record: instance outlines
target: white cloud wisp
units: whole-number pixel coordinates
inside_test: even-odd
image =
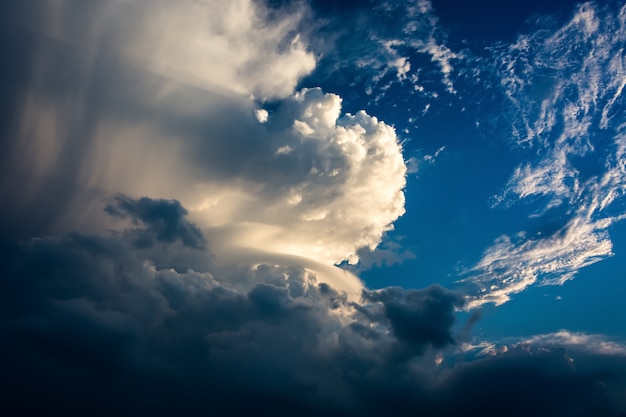
[[[523,231],[516,236],[502,236],[484,254],[483,258],[466,272],[466,280],[478,285],[477,293],[470,297],[468,309],[489,302],[501,304],[531,285],[561,284],[570,279],[582,268],[613,255],[609,227],[624,217],[620,209],[626,185],[626,172],[624,168],[624,125],[617,104],[621,101],[626,78],[623,44],[626,39],[626,7],[614,14],[590,3],[579,6],[571,19],[562,27],[552,31],[539,31],[530,35],[520,36],[514,44],[492,49],[501,73],[501,84],[514,110],[513,131],[516,145],[536,149],[539,157],[521,165],[516,169],[502,193],[494,197],[495,206],[509,207],[527,201],[534,209],[530,217],[540,219],[558,209],[561,226],[547,234],[531,235]]]

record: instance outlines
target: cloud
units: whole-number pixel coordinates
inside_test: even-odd
[[[354,115],[340,115],[341,99],[333,94],[325,94],[319,89],[305,89],[286,100],[267,121],[268,137],[281,138],[273,147],[274,152],[266,164],[268,170],[277,170],[271,184],[282,194],[277,198],[272,194],[271,212],[257,211],[253,217],[245,220],[261,223],[279,224],[285,229],[278,232],[286,245],[280,248],[281,253],[312,254],[315,259],[337,262],[347,259],[355,260],[356,250],[361,247],[374,248],[380,241],[383,233],[391,228],[391,222],[404,212],[405,167],[397,137],[391,127],[361,111]],[[289,152],[280,150],[289,145]],[[317,242],[313,247],[310,242]]]
[[[454,397],[454,405],[448,405],[446,409],[486,415],[497,415],[504,410],[518,416],[529,415],[583,415],[587,414],[613,416],[621,415],[623,405],[619,395],[603,388],[605,383],[620,385],[618,374],[624,366],[624,361],[619,358],[588,355],[584,357],[585,365],[572,363],[567,353],[563,349],[527,351],[519,348],[515,348],[487,358],[462,364],[443,381],[448,401]]]
[[[298,82],[315,67],[315,57],[306,48],[299,25],[306,12],[304,8],[270,9],[257,2],[197,2],[184,0],[173,11],[167,2],[159,1],[82,3],[73,1],[43,2],[14,5],[11,9],[14,23],[7,29],[15,43],[23,47],[18,55],[25,68],[11,106],[14,119],[3,138],[3,178],[21,177],[18,185],[12,180],[3,180],[3,197],[14,202],[10,214],[23,229],[32,228],[31,235],[45,231],[62,232],[78,226],[98,227],[101,206],[93,202],[114,192],[180,199],[181,182],[188,184],[198,173],[189,171],[189,164],[207,163],[194,147],[208,136],[227,138],[236,146],[242,146],[236,139],[256,135],[253,128],[257,123],[250,114],[254,99],[279,99],[290,95]],[[29,213],[39,203],[48,207],[48,215]],[[220,167],[234,162],[222,157]],[[198,157],[194,162],[187,157],[188,152]]]
[[[377,267],[390,266],[400,264],[406,260],[411,259],[415,259],[416,255],[408,249],[402,247],[401,240],[403,239],[393,240],[386,236],[381,243],[374,251],[368,248],[362,248],[357,251],[359,262],[354,265],[342,265],[343,268],[352,270],[355,272],[365,271]]]
[[[483,340],[478,342],[474,341],[462,343],[457,347],[460,352],[476,352],[476,356],[495,355],[500,355],[507,352],[511,349],[521,349],[527,352],[546,352],[564,349],[569,352],[568,357],[570,362],[574,362],[573,356],[582,355],[616,356],[621,357],[626,356],[626,345],[622,342],[614,340],[603,334],[593,334],[582,332],[574,332],[563,329],[556,332],[543,334],[539,334],[528,337],[508,337],[496,342]]]
[[[419,0],[413,2],[407,8],[407,20],[403,29],[406,34],[409,35],[407,43],[417,52],[430,56],[431,61],[436,64],[439,68],[441,76],[441,81],[445,86],[448,93],[456,94],[453,79],[453,61],[465,58],[464,52],[454,52],[447,44],[447,33],[441,29],[438,18],[434,13],[431,1]]]
[[[297,82],[314,68],[315,60],[298,34],[307,9],[297,6],[270,9],[263,4],[241,1],[236,4],[220,2],[184,2],[169,14],[165,2],[97,3],[80,8],[72,2],[51,3],[33,11],[26,8],[21,20],[34,14],[42,20],[41,30],[36,28],[32,58],[36,64],[22,94],[24,99],[16,104],[17,121],[3,156],[3,196],[12,203],[3,209],[22,237],[72,231],[96,232],[120,226],[102,215],[102,203],[112,193],[180,201],[189,211],[189,217],[212,242],[212,250],[226,260],[236,250],[242,262],[303,262],[336,277],[357,297],[362,285],[352,274],[340,272],[329,267],[344,260],[356,262],[359,248],[374,249],[404,210],[405,169],[401,146],[392,127],[365,112],[342,114],[340,97],[315,88],[293,91]],[[126,202],[120,202],[116,212],[130,214]],[[154,229],[156,239],[172,232]],[[48,206],[45,216],[34,208]],[[18,40],[27,35],[16,28]],[[63,19],[76,25],[58,25]]]
[[[545,285],[561,284],[574,276],[579,269],[612,255],[612,244],[605,230],[611,223],[606,221],[593,222],[584,217],[575,217],[562,229],[550,236],[533,239],[525,236],[515,241],[504,235],[483,254],[482,259],[471,269],[465,272],[470,277],[463,279],[477,285],[478,289],[475,294],[470,295],[467,307],[471,308],[490,302],[500,305],[510,300],[510,295],[521,292],[529,286],[538,283]]]
[[[435,164],[437,159],[441,153],[445,151],[445,146],[441,146],[433,155],[421,155],[418,157],[414,156],[409,158],[406,162],[407,166],[407,172],[410,174],[417,174],[425,168]]]
[[[186,415],[248,415],[254,411],[279,415],[378,415],[385,410],[447,416],[481,410],[486,415],[500,415],[503,406],[515,406],[519,412],[541,415],[568,415],[572,409],[607,417],[625,409],[619,397],[626,375],[626,363],[610,349],[587,349],[567,355],[555,345],[581,346],[596,337],[537,337],[531,342],[538,347],[549,344],[552,349],[531,351],[513,346],[507,353],[454,365],[454,309],[463,303],[461,295],[438,286],[409,290],[396,287],[364,291],[359,302],[352,301],[302,268],[262,264],[224,268],[212,262],[208,252],[165,240],[156,240],[152,246],[137,246],[129,234],[86,235],[74,233],[58,237],[42,237],[20,242],[2,241],[0,272],[0,329],[4,342],[0,348],[6,397],[4,409],[25,412],[132,416],[140,410],[159,416],[183,411]],[[167,202],[145,198],[131,202],[160,207]],[[177,226],[179,217],[166,215],[162,221]],[[151,223],[136,226],[149,233]],[[182,256],[187,269],[177,267]],[[523,403],[519,399],[520,389],[525,393]],[[206,254],[199,263],[197,253]]]
[[[617,11],[587,3],[579,6],[563,26],[521,35],[512,45],[500,45],[492,49],[493,57],[499,65],[500,82],[514,115],[512,120],[517,146],[535,148],[538,156],[517,166],[502,193],[493,198],[494,207],[506,209],[514,205],[531,209],[529,216],[530,222],[540,224],[539,233],[523,230],[515,236],[501,236],[485,251],[481,260],[466,272],[479,289],[468,305],[474,306],[489,302],[501,304],[509,300],[510,296],[534,284],[546,285],[561,284],[574,277],[578,270],[613,255],[609,227],[624,218],[618,206],[622,203],[626,178],[621,160],[624,147],[624,126],[616,119],[606,118],[617,110],[615,106],[623,90],[623,80],[626,75],[621,61],[614,58],[623,55],[620,46],[624,40],[624,9]]]
[[[370,105],[379,105],[388,91],[405,95],[416,95],[420,97],[437,98],[442,92],[442,86],[448,93],[455,94],[454,84],[456,77],[455,62],[467,58],[463,52],[453,50],[448,46],[447,33],[441,26],[430,1],[412,0],[403,2],[380,1],[371,3],[359,2],[333,10],[333,14],[328,14],[324,2],[319,2],[321,6],[314,10],[320,22],[319,33],[323,34],[323,39],[311,38],[320,53],[317,72],[312,77],[323,79],[346,97],[353,95],[355,90],[371,97]],[[410,83],[414,89],[402,88]]]
[[[598,334],[589,334],[581,332],[572,332],[565,330],[561,330],[554,333],[536,335],[518,342],[522,345],[527,345],[532,347],[543,346],[558,346],[577,350],[595,354],[610,355],[626,356],[626,347],[624,344],[611,340],[604,335]]]
[[[155,200],[144,197],[135,200],[124,195],[116,195],[114,204],[107,205],[104,210],[112,216],[124,219],[130,217],[134,224],[141,223],[147,227],[139,235],[135,237],[135,242],[142,246],[151,246],[155,240],[171,243],[180,240],[183,245],[198,249],[204,248],[205,240],[199,228],[185,220],[188,212],[177,200]],[[138,229],[125,231],[132,234],[137,234]]]
[[[232,2],[183,0],[174,10],[165,0],[132,2],[122,1],[93,3],[81,8],[75,0],[52,3],[42,2],[40,10],[44,33],[61,41],[74,43],[83,48],[110,48],[124,59],[156,73],[205,89],[222,89],[243,95],[251,94],[260,99],[285,97],[291,93],[299,80],[315,68],[315,58],[300,38],[300,23],[306,12],[305,8],[273,10],[249,0],[239,0]],[[65,20],[73,23],[62,25]]]
[[[404,210],[405,165],[394,128],[367,113],[342,114],[342,98],[315,88],[295,89],[316,64],[301,20],[308,12],[301,3],[276,9],[259,2],[181,2],[174,11],[161,1],[97,3],[62,1],[18,6],[21,13],[11,30],[31,70],[16,89],[15,122],[2,140],[0,236],[0,353],[6,410],[20,414],[107,415],[324,415],[361,416],[386,414],[455,415],[466,413],[501,415],[506,406],[534,415],[614,415],[626,409],[622,403],[625,367],[621,357],[588,351],[574,365],[560,351],[530,353],[521,348],[482,360],[455,362],[454,310],[464,306],[462,295],[438,286],[406,290],[400,288],[366,289],[357,277],[332,265],[374,249]],[[410,78],[406,60],[386,63]],[[415,10],[426,14],[428,2],[417,2]],[[531,395],[519,396],[529,386]]]
[[[425,290],[407,290],[397,287],[390,287],[375,291],[364,292],[365,301],[380,302],[383,307],[383,312],[363,310],[370,317],[376,317],[382,315],[390,324],[394,335],[400,340],[413,347],[427,342],[439,349],[455,342],[449,329],[454,322],[453,310],[463,304],[463,299],[457,294],[452,293],[438,286],[433,286]]]
[[[410,357],[421,357],[429,345],[441,348],[453,342],[449,333],[453,320],[452,305],[461,299],[440,288],[405,292],[400,289],[364,293],[364,301],[355,308],[346,297],[326,284],[319,284],[313,274],[302,269],[262,264],[221,269],[210,262],[181,271],[176,267],[180,256],[189,256],[185,264],[191,267],[198,248],[174,247],[170,239],[156,240],[152,246],[136,246],[133,234],[111,234],[107,236],[74,234],[39,238],[19,243],[3,242],[1,329],[8,342],[2,345],[3,366],[14,378],[9,389],[13,400],[5,407],[35,411],[82,413],[106,397],[110,399],[94,413],[128,415],[141,406],[159,415],[179,408],[194,414],[209,411],[239,415],[249,412],[248,406],[284,414],[292,407],[305,413],[360,408],[347,392],[353,389],[340,376],[351,372],[364,373],[366,360],[375,359],[380,373],[402,345],[413,346]],[[117,201],[141,208],[181,207],[173,203],[148,199],[132,200],[118,195]],[[165,230],[173,230],[181,224],[178,216],[159,217]],[[380,315],[360,313],[380,305],[386,310]],[[419,323],[430,332],[409,332],[412,323]],[[355,368],[343,369],[343,359],[352,356]],[[148,222],[137,227],[149,234],[154,225]],[[357,353],[349,353],[358,340],[364,342]],[[211,401],[201,400],[210,392]],[[77,377],[83,381],[79,386],[74,383]]]

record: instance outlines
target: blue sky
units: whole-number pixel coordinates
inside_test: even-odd
[[[568,181],[593,184],[598,180],[611,151],[611,127],[602,124],[603,100],[611,101],[621,90],[620,74],[610,62],[621,55],[620,41],[607,39],[606,43],[594,45],[578,32],[580,27],[616,9],[592,4],[580,7],[572,2],[515,5],[473,4],[457,8],[435,2],[433,6],[438,23],[433,30],[442,40],[442,45],[455,45],[450,53],[453,68],[450,75],[455,91],[451,93],[443,74],[414,47],[407,46],[412,40],[396,41],[407,61],[422,65],[406,73],[407,78],[394,84],[393,75],[388,75],[388,90],[364,103],[359,103],[395,126],[404,145],[404,156],[419,162],[417,172],[407,174],[407,213],[394,223],[395,231],[387,235],[408,258],[398,264],[361,271],[361,277],[372,287],[383,287],[391,284],[406,287],[418,287],[434,281],[451,286],[480,260],[499,237],[526,234],[511,250],[533,240],[539,246],[556,246],[551,237],[566,230],[568,219],[586,197],[584,191],[571,202],[556,203]],[[610,319],[620,308],[621,292],[608,293],[598,280],[619,280],[620,258],[618,251],[620,229],[619,220],[606,228],[608,249],[596,257],[590,254],[584,263],[602,260],[603,265],[557,269],[553,276],[557,281],[568,273],[583,277],[580,282],[567,281],[561,286],[530,286],[514,296],[513,305],[500,306],[481,321],[482,330],[498,337],[556,331],[563,328],[585,331],[598,326],[598,330],[623,340],[624,330],[619,321]],[[560,135],[573,143],[590,142],[568,152],[565,170],[570,179],[554,178],[561,174],[532,165],[551,164],[550,147]],[[528,166],[526,195],[502,194],[517,168]],[[579,112],[583,128],[571,134],[558,122],[569,105]],[[563,242],[565,255],[559,254],[552,261],[569,262],[580,253]],[[424,78],[425,89],[416,91],[409,79],[416,74],[429,74],[432,78]],[[518,65],[526,65],[523,76],[513,80]],[[351,97],[350,87],[336,86],[344,97]],[[608,36],[600,24],[595,29],[597,36]],[[533,175],[544,175],[539,183],[530,181]],[[614,76],[618,93],[610,92]],[[614,211],[618,218],[621,205],[617,200]],[[591,55],[601,51],[605,56],[597,60]],[[494,204],[496,197],[506,200],[503,204]],[[568,84],[564,79],[574,76],[577,80]],[[536,272],[537,282],[542,283],[541,272]],[[545,266],[538,262],[534,267],[538,271]],[[612,26],[610,17],[605,23],[607,28]],[[616,115],[611,121],[622,123]],[[546,127],[548,119],[557,121]],[[518,261],[526,262],[522,252]],[[503,252],[501,260],[506,261],[507,253]],[[536,248],[527,244],[529,253]],[[593,83],[584,77],[596,77]],[[542,111],[540,106],[554,106]]]
[[[530,1],[515,3],[434,1],[180,1],[67,1],[10,2],[2,22],[1,50],[12,62],[0,72],[6,82],[1,101],[0,230],[0,331],[7,343],[0,349],[11,410],[70,415],[188,414],[371,415],[410,413],[425,415],[625,415],[626,337],[624,304],[626,141],[624,112],[626,9],[618,2]]]

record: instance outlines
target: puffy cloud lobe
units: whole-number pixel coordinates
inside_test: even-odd
[[[341,99],[333,94],[325,94],[319,88],[302,90],[284,102],[275,114],[270,117],[266,125],[270,132],[269,137],[283,137],[275,146],[274,160],[267,166],[297,168],[284,182],[272,182],[283,186],[284,192],[281,200],[271,206],[271,211],[253,220],[274,225],[278,216],[286,230],[280,239],[288,244],[280,250],[301,254],[313,254],[316,259],[326,260],[332,263],[348,259],[355,261],[357,249],[363,247],[375,248],[381,240],[383,233],[392,228],[391,223],[404,213],[405,168],[400,145],[394,131],[391,127],[362,111],[354,115],[348,114],[341,116]]]
[[[193,259],[200,250],[159,239],[150,247],[137,247],[128,233],[97,236],[75,234],[40,238],[19,243],[2,241],[0,269],[0,329],[4,343],[0,346],[5,394],[4,410],[60,414],[119,415],[183,413],[187,415],[248,415],[253,412],[277,415],[377,415],[388,412],[451,416],[467,411],[500,416],[503,406],[513,407],[511,415],[618,415],[620,386],[626,374],[626,365],[622,359],[583,352],[573,354],[575,364],[559,349],[533,353],[519,348],[494,357],[453,366],[435,366],[432,348],[444,349],[454,342],[451,332],[454,308],[462,302],[458,295],[437,286],[421,290],[384,289],[364,292],[362,301],[355,304],[326,284],[318,284],[311,273],[299,268],[264,265],[221,268],[209,262],[201,266]],[[182,255],[195,269],[174,268]],[[146,199],[143,204],[164,204]]]
[[[116,203],[106,206],[105,211],[116,217],[123,218],[130,217],[135,224],[141,223],[147,227],[134,241],[141,246],[151,246],[154,240],[162,241],[171,243],[180,239],[183,245],[198,249],[204,248],[205,240],[199,228],[186,220],[187,211],[177,200],[155,200],[144,197],[139,199],[133,199],[123,195],[117,195],[115,199]]]
[[[399,287],[390,287],[375,291],[365,291],[363,297],[365,301],[382,303],[383,311],[361,310],[370,318],[376,318],[381,321],[386,320],[390,325],[396,338],[406,343],[410,346],[418,346],[429,342],[433,347],[441,348],[454,343],[454,339],[449,329],[454,322],[453,308],[463,305],[463,299],[459,294],[453,293],[437,285],[424,290],[406,290]]]
[[[287,46],[298,25],[298,13],[240,1],[241,14],[228,2],[207,3],[210,7],[185,2],[168,16],[164,2],[111,3],[72,8],[73,2],[54,3],[40,9],[45,36],[37,37],[33,51],[34,67],[20,106],[15,131],[3,157],[3,178],[26,177],[19,185],[5,179],[6,198],[14,201],[11,216],[28,224],[33,206],[46,205],[49,209],[29,235],[112,228],[111,222],[101,216],[100,198],[115,192],[134,196],[145,195],[181,201],[200,228],[211,228],[217,250],[243,246],[262,251],[309,257],[330,265],[348,258],[355,263],[359,247],[376,248],[383,234],[404,211],[405,168],[400,144],[392,127],[363,112],[341,115],[341,98],[314,88],[293,92],[294,83],[306,73],[300,70],[291,78],[282,68],[302,64],[299,44]],[[177,53],[187,56],[211,56],[211,70],[167,67],[200,62],[185,58],[174,59]],[[272,111],[262,109],[249,95],[280,97]],[[276,54],[286,61],[277,75],[262,66],[276,62]],[[259,74],[247,77],[241,66],[258,69]],[[251,60],[240,65],[229,61],[234,55]],[[57,25],[62,20],[73,21],[80,15],[83,23]],[[214,21],[221,12],[225,21]],[[166,70],[160,63],[167,55]],[[193,15],[188,24],[182,17]],[[163,26],[154,34],[157,22]]]

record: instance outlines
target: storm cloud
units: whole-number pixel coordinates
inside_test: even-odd
[[[2,23],[2,52],[15,60],[2,74],[7,82],[0,118],[0,359],[1,411],[7,415],[39,414],[72,416],[191,415],[241,416],[254,414],[284,416],[474,415],[623,416],[625,412],[626,363],[623,345],[598,336],[564,331],[507,341],[507,347],[476,355],[470,344],[472,324],[458,326],[458,312],[478,303],[467,295],[435,284],[421,288],[369,288],[349,269],[359,271],[359,254],[371,264],[382,264],[373,252],[405,211],[406,168],[402,140],[392,125],[363,110],[345,110],[342,96],[304,82],[320,62],[333,58],[315,32],[329,16],[313,9],[324,2],[180,1],[174,8],[167,1],[61,1],[9,2]],[[343,45],[353,59],[349,67],[364,67],[372,78],[362,86],[385,89],[386,80],[424,90],[406,55],[411,47],[437,71],[437,82],[451,95],[457,94],[452,79],[464,55],[448,49],[430,3],[422,0],[402,6],[381,3],[374,9],[380,18],[402,17],[399,31],[417,38],[413,43],[371,33],[359,50]],[[502,240],[488,254],[515,253],[510,241]],[[369,28],[362,24],[354,34],[337,34],[337,40],[358,38]],[[488,255],[475,271],[492,270]],[[376,45],[361,62],[358,51]],[[343,31],[335,20],[329,30]],[[396,246],[387,244],[392,261]],[[521,260],[532,253],[521,247]],[[369,11],[364,2],[353,10]],[[409,252],[395,258],[418,258]]]
[[[186,245],[184,237],[155,239],[148,245],[135,244],[139,231],[154,237],[154,210],[164,209],[168,215],[156,216],[162,230],[197,229],[186,220],[179,202],[145,199],[134,200],[117,195],[117,209],[144,221],[133,226],[134,233],[111,233],[107,235],[71,234],[3,244],[0,287],[4,408],[10,410],[78,415],[186,414],[243,415],[260,412],[282,415],[378,415],[385,412],[409,412],[445,415],[481,411],[485,415],[500,415],[504,407],[512,415],[617,415],[620,399],[613,394],[625,381],[625,356],[580,351],[568,353],[561,348],[527,350],[520,346],[502,355],[463,363],[455,352],[454,311],[463,304],[463,296],[438,286],[410,291],[396,287],[364,291],[359,302],[353,302],[306,270],[263,264],[222,268],[209,261],[193,261],[199,251],[211,259],[205,246]],[[180,269],[181,259],[195,268]],[[444,355],[446,359],[437,366],[435,355]]]

